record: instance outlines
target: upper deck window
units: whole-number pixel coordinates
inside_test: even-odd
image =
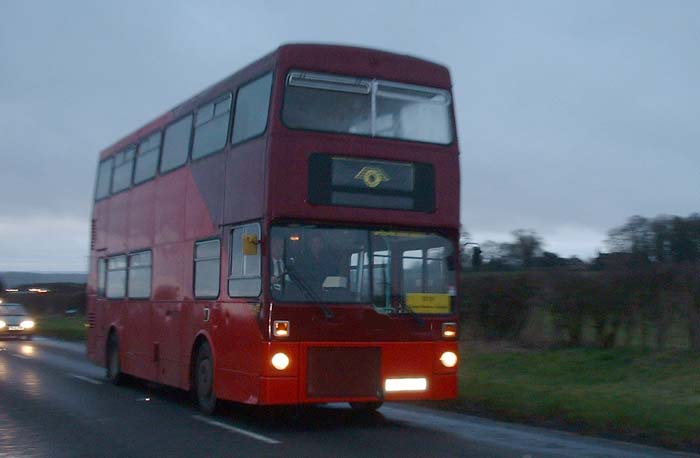
[[[451,115],[451,96],[447,90],[387,81],[296,71],[291,71],[287,78],[282,120],[289,127],[295,129],[305,129],[379,137],[448,145],[453,139]]]
[[[109,158],[101,162],[98,167],[98,172],[95,196],[96,199],[101,199],[106,197],[110,195],[110,191],[112,174],[112,170],[113,158]]]
[[[187,160],[189,151],[192,123],[192,115],[189,115],[172,124],[166,128],[163,144],[163,150],[160,167],[161,173],[172,170],[184,164]]]
[[[138,147],[138,151],[134,173],[134,184],[138,184],[154,177],[156,173],[161,142],[161,132],[159,131],[151,135],[141,142]]]
[[[236,144],[260,135],[265,131],[267,124],[272,81],[272,73],[268,73],[263,76],[241,87],[238,92],[236,99],[232,142]]]
[[[217,100],[202,107],[196,113],[195,128],[192,152],[192,158],[197,159],[221,150],[226,144],[227,137],[230,118],[231,104],[231,95],[227,94]]]
[[[126,189],[130,187],[132,178],[133,168],[135,153],[135,147],[131,147],[119,153],[114,156],[114,170],[112,180],[112,194]]]

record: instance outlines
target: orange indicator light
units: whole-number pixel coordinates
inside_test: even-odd
[[[273,334],[277,337],[288,337],[289,335],[290,325],[289,321],[273,321]]]
[[[456,323],[450,322],[448,323],[443,323],[442,326],[442,336],[443,338],[452,339],[457,337],[458,327]]]

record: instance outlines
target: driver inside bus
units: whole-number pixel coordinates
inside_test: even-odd
[[[303,257],[298,260],[296,269],[306,282],[316,291],[321,291],[324,280],[329,276],[333,276],[339,274],[333,253],[327,249],[325,240],[321,234],[317,233],[311,236],[306,250]]]

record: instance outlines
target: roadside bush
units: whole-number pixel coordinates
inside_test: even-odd
[[[579,346],[582,342],[586,311],[593,299],[595,288],[591,279],[591,274],[585,273],[557,272],[552,275],[549,282],[550,302],[550,310],[557,333],[569,346]]]
[[[513,340],[517,338],[524,327],[530,314],[532,298],[536,288],[527,274],[502,274],[471,274],[463,276],[462,285],[462,292],[465,303],[466,318],[478,322],[480,333],[487,339],[506,339]]]

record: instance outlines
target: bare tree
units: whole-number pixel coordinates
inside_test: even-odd
[[[531,230],[519,229],[512,232],[514,240],[509,246],[509,249],[511,256],[518,260],[524,268],[528,268],[532,267],[534,258],[542,254],[542,247],[543,243],[541,237],[537,235],[535,231]]]

